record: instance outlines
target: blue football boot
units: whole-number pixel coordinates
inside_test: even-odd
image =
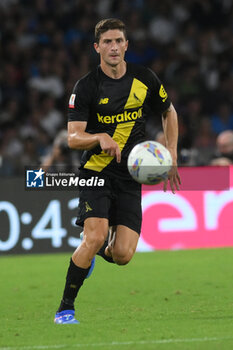
[[[73,310],[63,310],[65,311],[58,312],[56,313],[54,321],[55,324],[77,324],[81,323],[79,321],[75,319],[74,314],[75,316],[75,311]]]

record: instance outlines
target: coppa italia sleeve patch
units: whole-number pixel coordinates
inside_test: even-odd
[[[74,108],[75,102],[76,94],[71,94],[69,102],[69,108]]]

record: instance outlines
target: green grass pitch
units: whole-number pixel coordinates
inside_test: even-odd
[[[76,304],[77,318],[81,321],[80,325],[55,325],[52,320],[59,303],[63,289],[66,271],[70,254],[12,256],[0,258],[0,350],[40,350],[61,349],[142,350],[146,349],[177,350],[214,350],[229,350],[233,348],[233,248],[221,249],[142,253],[137,253],[129,265],[121,267],[107,263],[98,256],[94,274],[85,283],[79,294]]]

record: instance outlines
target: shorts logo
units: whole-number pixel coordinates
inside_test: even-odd
[[[159,94],[162,99],[163,102],[165,102],[168,96],[167,93],[164,88],[162,84],[160,87]]]
[[[108,104],[109,100],[109,98],[101,98],[99,102],[99,104]]]
[[[45,172],[44,172],[41,167],[40,170],[27,170],[26,173],[26,187],[32,187],[37,188],[44,187],[44,176]]]
[[[75,106],[75,102],[76,94],[72,94],[70,97],[69,104],[69,108],[74,108]]]
[[[85,202],[86,210],[86,212],[93,210],[92,209],[88,203],[89,202]]]

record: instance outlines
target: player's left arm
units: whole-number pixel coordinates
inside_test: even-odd
[[[170,152],[172,157],[173,165],[169,173],[168,178],[169,179],[164,182],[164,190],[166,193],[168,181],[169,180],[172,193],[175,193],[175,191],[180,189],[179,186],[181,182],[177,167],[177,155],[178,133],[178,120],[176,111],[174,107],[171,103],[167,110],[166,111],[162,113],[162,121],[163,129],[165,137],[166,147]]]

